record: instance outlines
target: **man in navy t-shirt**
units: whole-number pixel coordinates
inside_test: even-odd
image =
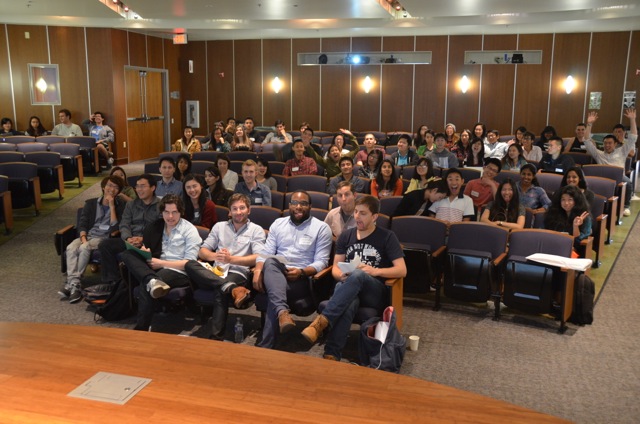
[[[378,199],[372,196],[364,196],[356,201],[354,216],[357,226],[343,232],[337,240],[336,253],[333,264],[332,275],[338,282],[333,295],[322,313],[306,328],[302,331],[302,335],[311,343],[315,343],[325,328],[330,327],[324,355],[324,359],[340,360],[342,350],[346,343],[351,324],[359,306],[370,307],[382,311],[389,301],[384,281],[390,278],[404,278],[407,272],[402,248],[395,234],[388,230],[376,227],[380,204]],[[361,263],[352,272],[344,272],[341,263],[352,262],[358,257]]]

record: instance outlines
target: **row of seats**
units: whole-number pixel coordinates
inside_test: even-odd
[[[574,237],[552,231],[537,229],[529,229],[508,231],[504,228],[475,222],[447,223],[433,218],[408,216],[392,218],[391,229],[397,235],[405,250],[415,251],[425,256],[428,270],[427,282],[436,288],[435,310],[441,309],[440,292],[441,286],[446,297],[468,302],[481,303],[492,300],[495,307],[495,319],[500,319],[500,301],[510,308],[536,314],[557,314],[560,319],[560,332],[566,329],[566,323],[572,311],[574,272],[526,260],[530,254],[541,253],[571,257]],[[563,292],[559,310],[555,310],[554,296],[557,291]]]

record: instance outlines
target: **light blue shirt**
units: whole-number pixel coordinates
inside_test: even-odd
[[[157,182],[155,194],[157,197],[161,198],[168,194],[174,194],[178,196],[182,196],[183,190],[183,186],[182,182],[178,181],[173,177],[169,183],[165,183],[163,179]]]
[[[262,227],[249,221],[236,232],[232,220],[216,223],[210,232],[207,238],[202,245],[203,248],[207,248],[213,252],[223,248],[229,250],[231,256],[245,256],[262,253],[265,242],[265,233]],[[247,277],[249,273],[249,267],[231,264],[229,268],[229,272],[235,272]]]
[[[160,259],[169,261],[192,260],[196,260],[198,256],[199,251],[202,240],[199,235],[198,231],[195,226],[185,219],[181,219],[168,235],[163,229],[162,242],[162,251]],[[186,275],[185,271],[169,268],[176,271]]]
[[[311,217],[301,224],[297,226],[292,222],[290,216],[278,219],[271,225],[264,250],[264,254],[283,256],[287,259],[289,268],[304,268],[311,265],[318,272],[327,267],[332,243],[332,233],[329,226],[315,217]],[[264,257],[258,257],[257,262],[264,262]]]

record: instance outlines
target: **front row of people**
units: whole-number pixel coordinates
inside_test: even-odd
[[[311,196],[304,190],[294,191],[290,203],[290,216],[277,219],[271,226],[266,239],[263,229],[250,221],[251,201],[247,195],[234,193],[229,200],[230,220],[215,224],[203,243],[196,227],[186,219],[183,198],[169,193],[159,200],[155,195],[156,180],[148,175],[140,175],[135,186],[137,198],[125,204],[119,202],[118,194],[124,184],[118,176],[105,177],[102,197],[88,201],[79,228],[80,239],[67,248],[68,280],[61,293],[68,296],[80,288],[81,267],[88,262],[87,252],[98,248],[102,255],[102,281],[111,282],[120,280],[119,261],[123,262],[139,287],[139,304],[136,330],[148,331],[152,323],[155,301],[176,287],[191,287],[214,291],[214,307],[212,323],[212,337],[219,340],[224,338],[229,305],[244,309],[250,302],[249,280],[251,267],[255,267],[251,284],[256,291],[266,293],[267,301],[266,321],[257,346],[273,348],[279,335],[295,327],[287,295],[292,286],[308,283],[309,279],[329,264],[333,235],[337,238],[331,273],[337,284],[328,305],[301,334],[313,344],[325,330],[329,331],[324,357],[328,359],[340,360],[354,316],[360,306],[383,309],[388,299],[384,279],[405,277],[407,272],[401,245],[392,231],[375,226],[381,204],[377,198],[365,195],[356,199],[354,187],[345,180],[338,185],[337,194],[340,206],[323,222],[311,216]],[[475,214],[472,199],[461,192],[464,181],[456,168],[449,170],[446,180],[430,179],[425,188],[409,193],[399,208],[405,214],[430,215],[450,221],[468,220]],[[581,189],[576,184],[563,187],[554,197],[546,217],[547,228],[568,233],[580,240],[591,233],[591,221],[587,201]],[[521,203],[517,184],[508,179],[498,187],[493,201],[487,205],[481,215],[481,222],[510,228],[523,228],[525,207]],[[346,273],[343,262],[360,262],[353,271]],[[121,238],[109,238],[108,234],[119,225]]]

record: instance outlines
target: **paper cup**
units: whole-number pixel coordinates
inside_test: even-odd
[[[408,339],[408,347],[410,351],[417,351],[418,349],[420,337],[415,335],[411,335]]]

